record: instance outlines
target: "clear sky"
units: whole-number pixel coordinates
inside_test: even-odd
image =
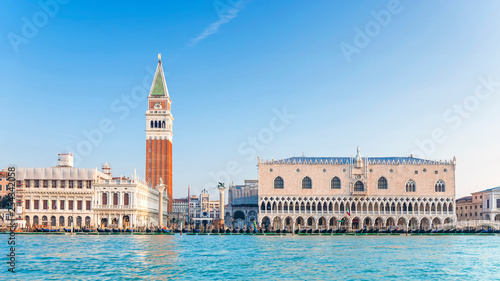
[[[145,79],[149,91],[152,70],[157,66],[157,53],[161,53],[174,115],[173,165],[175,197],[185,196],[189,184],[194,194],[208,187],[214,195],[214,180],[233,181],[239,185],[245,179],[257,179],[256,155],[266,159],[296,156],[353,156],[359,144],[363,156],[407,156],[411,154],[431,159],[457,159],[457,195],[461,196],[473,191],[499,186],[500,94],[500,26],[498,1],[413,1],[240,1],[232,0],[200,1],[42,1],[42,6],[36,1],[3,1],[0,5],[0,43],[1,149],[0,166],[15,164],[22,167],[43,167],[55,165],[58,152],[70,151],[77,154],[77,167],[95,167],[107,162],[111,164],[115,175],[131,175],[136,167],[138,175],[145,175],[145,112],[147,108],[143,84]],[[99,129],[102,122],[111,124],[112,130]],[[230,174],[229,180],[214,175]]]

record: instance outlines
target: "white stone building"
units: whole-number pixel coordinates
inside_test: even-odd
[[[133,178],[133,179],[121,177],[94,183],[94,220],[97,226],[103,228],[107,227],[114,228],[146,227],[159,226],[159,221],[158,211],[159,205],[159,191],[150,187],[145,183]],[[166,225],[168,208],[167,207],[168,202],[167,193],[163,191],[163,225]]]
[[[199,198],[194,196],[190,198],[189,207],[189,216],[191,222],[197,225],[201,223],[210,223],[215,220],[219,218],[220,214],[220,202],[217,200],[210,200],[210,195],[205,188],[201,193]]]
[[[94,225],[92,204],[94,192],[92,187],[95,183],[109,178],[109,176],[95,169],[81,168],[73,168],[73,159],[71,154],[59,154],[58,166],[47,168],[17,168],[16,177],[18,187],[21,191],[23,217],[26,222],[26,226],[38,226],[69,227],[72,225],[80,227]]]
[[[472,193],[471,196],[462,197],[456,200],[456,212],[458,221],[482,220],[493,221],[500,221],[500,187],[496,187]]]
[[[258,180],[245,180],[243,185],[231,185],[228,189],[228,207],[226,211],[226,221],[228,226],[232,226],[236,228],[250,227],[257,218],[258,210],[259,212],[258,197]]]
[[[22,210],[21,216],[25,221],[25,225],[29,227],[49,226],[57,228],[70,227],[96,227],[100,226],[129,227],[158,225],[159,192],[140,181],[134,175],[133,179],[121,177],[117,178],[112,177],[109,165],[104,165],[102,173],[96,169],[80,168],[73,168],[73,155],[60,153],[57,166],[48,168],[17,168],[16,174],[17,188],[22,202],[18,209]],[[166,192],[163,193],[164,220],[165,222],[168,202]]]
[[[358,147],[357,157],[296,157],[280,160],[258,161],[259,181],[259,224],[269,228],[290,230],[299,228],[320,229],[330,229],[343,228],[355,230],[362,229],[397,227],[405,229],[423,229],[438,228],[456,220],[455,211],[455,159],[448,161],[436,161],[419,159],[412,157],[361,157]]]
[[[186,213],[187,216],[188,212],[189,206],[188,200],[189,202],[188,198],[179,198],[177,199],[173,199],[173,207],[172,205],[173,213],[180,213],[178,214]]]

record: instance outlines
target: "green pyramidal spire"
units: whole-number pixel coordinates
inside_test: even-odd
[[[153,87],[152,87],[150,95],[153,96],[168,96],[168,91],[167,89],[162,66],[161,61],[161,54],[158,55],[159,60],[155,76],[153,83]]]

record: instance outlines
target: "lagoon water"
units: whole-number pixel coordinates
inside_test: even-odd
[[[500,280],[500,236],[312,236],[178,236],[115,235],[105,236],[37,235],[17,235],[17,274],[9,274],[4,263],[0,279],[5,280],[2,275],[12,280],[163,280],[178,279],[185,280],[200,279],[204,280],[237,279],[251,280],[272,279],[302,280],[307,279],[330,280],[386,280],[390,279],[421,280]]]

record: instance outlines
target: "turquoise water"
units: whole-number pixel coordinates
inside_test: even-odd
[[[190,280],[243,279],[247,280],[276,279],[301,280],[306,279],[331,280],[374,280],[402,279],[409,280],[487,280],[500,279],[500,236],[443,236],[439,237],[421,236],[293,236],[166,236],[79,236],[17,235],[17,274],[7,273],[4,263],[0,279],[2,275],[13,280],[134,280],[139,279],[160,280],[175,279]]]

